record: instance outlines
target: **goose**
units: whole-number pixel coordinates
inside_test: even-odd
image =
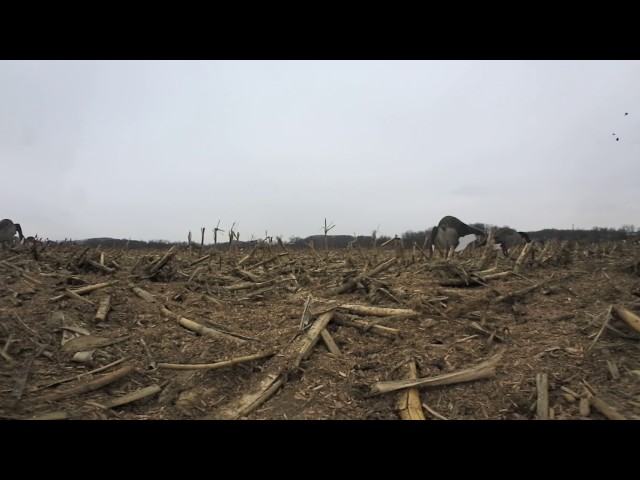
[[[505,256],[508,256],[509,250],[515,246],[531,242],[531,240],[527,233],[523,232],[519,232],[514,229],[505,227],[496,230],[494,238],[495,243],[500,245]]]
[[[448,258],[450,249],[452,254],[458,246],[460,242],[460,238],[467,235],[474,234],[481,239],[487,238],[485,232],[479,229],[469,226],[457,218],[452,216],[445,216],[440,221],[437,226],[433,228],[431,232],[425,240],[424,247],[428,248],[430,259],[433,252],[432,246],[438,249],[442,255],[444,251],[444,258]]]
[[[4,219],[0,221],[0,244],[13,243],[16,231],[19,235],[21,243],[24,239],[20,224],[15,223],[9,219]]]

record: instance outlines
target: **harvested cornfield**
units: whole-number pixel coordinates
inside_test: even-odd
[[[491,247],[465,252],[449,260],[427,257],[417,246],[402,249],[400,245],[364,249],[355,244],[344,250],[290,250],[285,245],[260,242],[248,250],[178,249],[136,251],[55,244],[22,245],[0,250],[0,419],[342,419],[346,420],[449,419],[640,419],[640,246],[628,243],[585,244],[551,241],[543,249],[529,243],[506,258]]]

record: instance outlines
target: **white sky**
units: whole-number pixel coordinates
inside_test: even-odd
[[[331,234],[388,235],[431,229],[444,215],[453,215],[468,223],[483,222],[531,232],[545,228],[640,227],[640,61],[347,61],[0,61],[0,216],[20,223],[26,236],[35,234],[52,239],[101,237],[186,241],[189,229],[198,240],[203,226],[209,243],[218,220],[225,231],[236,221],[241,241],[273,235],[304,237],[321,233],[324,220],[336,225]]]

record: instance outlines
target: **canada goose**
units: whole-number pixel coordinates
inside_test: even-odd
[[[504,255],[508,257],[509,250],[514,247],[521,244],[530,243],[531,241],[530,237],[524,232],[519,232],[513,229],[504,227],[497,229],[494,236],[494,240],[496,244],[500,244]]]
[[[20,224],[15,223],[9,219],[4,219],[0,221],[0,244],[13,243],[16,231],[19,235],[21,243],[24,239]]]
[[[431,257],[433,252],[432,245],[442,253],[444,252],[444,258],[448,258],[450,249],[452,255],[460,242],[460,238],[467,235],[474,234],[482,239],[487,236],[482,230],[469,226],[455,217],[451,216],[445,216],[440,221],[437,226],[433,228],[431,233],[425,240],[424,247],[429,249],[429,256]]]

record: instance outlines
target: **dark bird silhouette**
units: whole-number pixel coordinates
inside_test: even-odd
[[[435,247],[445,258],[449,258],[450,253],[451,257],[458,246],[460,237],[472,234],[475,234],[480,244],[486,237],[486,232],[470,226],[453,216],[445,216],[440,221],[437,226],[433,227],[432,232],[425,239],[424,248],[429,250],[430,259],[433,253],[432,247]]]
[[[619,141],[619,138],[616,138],[616,141]]]
[[[629,115],[629,113],[627,112],[625,112],[625,116]]]
[[[518,245],[527,243],[531,243],[531,240],[527,233],[523,232],[518,232],[512,228],[504,227],[496,230],[494,236],[494,241],[496,244],[500,244],[502,250],[505,257],[509,255],[509,250]]]
[[[18,233],[21,243],[24,239],[24,238],[20,224],[14,222],[9,219],[4,219],[0,221],[0,244],[4,245],[5,243],[12,244],[14,240],[15,234]]]
[[[614,136],[617,134],[613,133],[611,134]]]

